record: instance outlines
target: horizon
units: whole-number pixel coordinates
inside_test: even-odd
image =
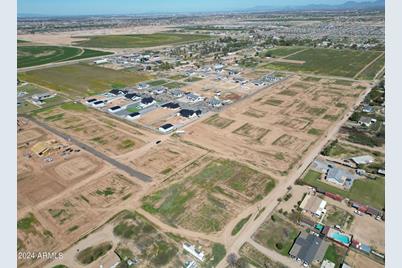
[[[295,8],[310,5],[339,5],[352,1],[348,0],[284,0],[280,2],[269,0],[256,0],[240,1],[222,0],[218,2],[210,0],[205,0],[201,2],[180,0],[165,1],[161,0],[117,0],[113,1],[105,0],[72,0],[68,1],[54,0],[38,0],[34,1],[26,0],[17,0],[17,17],[32,16],[94,16],[121,15],[165,14],[200,13],[238,12],[259,7],[268,7],[276,9],[287,8]],[[354,0],[351,2],[376,2],[376,0]]]

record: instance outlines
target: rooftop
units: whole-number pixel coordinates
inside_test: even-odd
[[[300,259],[304,262],[310,264],[314,261],[318,261],[321,262],[323,258],[328,247],[328,243],[319,237],[315,235],[306,233],[307,232],[301,232],[290,251],[289,255],[293,256],[296,258]]]

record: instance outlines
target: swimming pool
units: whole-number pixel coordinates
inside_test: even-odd
[[[334,232],[331,236],[332,239],[333,237],[333,239],[338,241],[346,245],[349,245],[350,244],[350,240],[349,237],[338,232]]]

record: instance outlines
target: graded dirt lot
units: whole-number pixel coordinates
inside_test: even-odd
[[[34,213],[29,212],[22,215],[19,218],[18,238],[25,242],[23,246],[26,251],[45,250],[61,251],[76,241],[81,237],[94,229],[104,222],[120,210],[115,208],[127,203],[136,200],[136,195],[142,188],[123,175],[115,171],[109,171],[87,177],[89,182],[74,190],[66,193],[37,206],[33,207]],[[40,259],[37,264],[41,262]]]
[[[164,121],[170,118],[175,116],[177,113],[177,111],[173,111],[169,109],[159,108],[156,109],[142,116],[141,117],[138,121],[145,125],[150,126],[152,126],[158,128],[162,125]]]
[[[148,131],[142,130],[113,119],[102,113],[92,109],[88,109],[81,111],[64,109],[60,106],[40,112],[35,115],[43,120],[51,126],[55,127],[72,136],[102,151],[111,156],[118,156],[140,148],[151,141],[155,140],[158,137]]]
[[[239,96],[238,98],[245,95],[249,94],[257,89],[257,87],[251,83],[244,86],[242,86],[238,83],[234,83],[233,77],[223,78],[221,80],[217,80],[216,75],[212,75],[203,79],[189,84],[181,88],[184,91],[190,91],[198,94],[204,97],[209,98],[213,98],[218,91],[222,93],[220,98],[225,99],[229,99],[224,97],[227,95],[232,94]]]
[[[135,154],[131,157],[129,156],[128,158],[133,167],[151,176],[155,179],[159,179],[170,175],[182,168],[183,168],[208,152],[201,149],[181,142],[176,139],[171,138],[156,146],[155,146],[148,150],[143,154]]]
[[[150,34],[163,31],[167,29],[167,26],[156,25],[154,26],[137,26],[133,27],[113,28],[98,29],[92,30],[85,30],[65,32],[43,33],[27,34],[19,35],[18,38],[19,39],[30,41],[36,43],[52,44],[67,45],[72,45],[72,43],[81,40],[85,40],[85,38],[80,39],[78,36],[99,35],[122,34]]]
[[[361,216],[355,216],[354,220],[349,231],[351,233],[354,235],[354,239],[358,240],[359,242],[367,244],[375,248],[380,252],[385,252],[385,222],[376,220],[374,218],[367,215]]]
[[[297,164],[318,140],[326,135],[326,131],[339,118],[345,113],[347,107],[350,107],[363,91],[354,87],[343,86],[335,89],[331,88],[333,81],[323,80],[323,83],[301,81],[300,76],[294,76],[273,86],[263,89],[251,97],[237,102],[218,114],[205,119],[185,128],[186,132],[182,137],[183,140],[192,142],[230,158],[239,160],[254,165],[267,171],[274,176],[285,176],[293,168],[297,167]],[[329,121],[328,115],[332,116]],[[331,119],[336,116],[335,121]]]
[[[345,260],[346,263],[352,267],[358,267],[377,268],[383,268],[384,266],[367,257],[362,254],[354,253],[356,252],[349,251]]]
[[[19,147],[17,151],[18,163],[18,208],[22,208],[28,206],[36,205],[43,201],[59,194],[63,191],[79,182],[103,167],[103,163],[99,160],[64,141],[58,139],[32,123],[28,123],[27,125],[23,125],[21,130],[17,134]]]

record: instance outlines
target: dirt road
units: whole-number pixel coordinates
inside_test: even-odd
[[[310,164],[326,145],[328,141],[332,139],[338,132],[341,127],[348,119],[353,112],[356,106],[357,106],[363,101],[365,97],[370,91],[368,88],[356,101],[355,106],[345,113],[342,119],[328,131],[322,139],[316,143],[315,147],[305,157],[304,161],[299,168],[294,171],[273,190],[266,198],[245,210],[235,219],[229,223],[224,231],[224,235],[225,245],[227,249],[227,254],[233,253],[237,253],[243,244],[248,240],[264,221],[266,217],[270,215],[278,204],[277,199],[283,197],[287,191],[287,187],[293,185],[296,180],[301,177],[301,176]],[[232,237],[230,233],[236,223],[251,213],[253,213],[252,219],[256,216],[258,209],[258,208],[267,207],[255,221],[250,220],[242,229],[237,236]],[[217,267],[226,267],[226,258],[224,258],[218,265]]]

